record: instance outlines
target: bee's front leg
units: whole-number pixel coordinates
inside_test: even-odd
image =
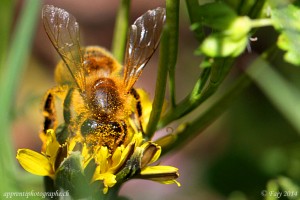
[[[61,144],[65,143],[66,139],[68,138],[69,134],[68,128],[71,120],[71,102],[73,91],[73,89],[68,87],[69,86],[58,86],[60,87],[55,87],[51,89],[46,93],[45,98],[43,109],[44,110],[43,115],[44,116],[43,133],[46,134],[48,129],[52,129],[55,130],[56,137],[57,141]]]
[[[60,118],[65,118],[63,119],[65,120],[69,120],[67,116],[68,116],[68,111],[63,108],[61,108],[63,104],[64,105],[68,103],[66,101],[69,91],[69,90],[67,86],[63,87],[59,86],[60,87],[56,87],[49,89],[45,95],[43,107],[43,111],[44,121],[43,125],[42,132],[41,134],[46,135],[49,129],[54,129],[57,140],[61,145],[62,140],[58,140],[62,134],[62,132],[58,130],[65,126],[66,122],[61,122]],[[61,163],[63,159],[67,156],[66,151],[67,153],[66,145],[59,147],[55,162],[55,169],[57,169]],[[45,187],[46,191],[50,191],[54,192],[58,190],[57,189],[54,183],[54,180],[46,176],[44,178]],[[63,117],[61,115],[61,110],[63,110]],[[68,110],[70,110],[69,107]]]
[[[48,90],[46,94],[45,93],[45,98],[43,108],[43,112],[44,120],[42,133],[46,134],[48,129],[55,129],[57,126],[57,122],[55,104],[55,88]]]

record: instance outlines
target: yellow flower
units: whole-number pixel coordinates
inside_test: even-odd
[[[59,144],[56,138],[55,130],[49,129],[46,134],[41,133],[40,137],[43,142],[41,153],[36,152],[29,149],[19,149],[17,153],[17,158],[22,167],[29,172],[36,175],[51,177],[55,181],[64,179],[58,176],[65,176],[69,171],[72,156],[79,157],[76,161],[78,169],[76,172],[81,174],[85,177],[89,177],[85,173],[88,166],[92,166],[92,174],[87,181],[91,184],[95,182],[102,182],[103,193],[105,194],[119,182],[121,183],[131,178],[139,178],[153,180],[165,184],[175,183],[179,186],[180,184],[174,179],[178,178],[178,169],[171,166],[150,165],[157,161],[161,153],[161,147],[150,141],[145,141],[142,133],[138,131],[133,122],[129,120],[128,134],[129,138],[125,142],[114,149],[110,149],[106,146],[96,145],[91,145],[90,140],[97,141],[96,136],[83,137],[78,130],[73,136],[68,138],[64,144]],[[151,105],[143,92],[139,91],[141,95],[142,103],[147,113]],[[147,121],[147,116],[143,119]],[[72,177],[68,180],[73,180]]]
[[[162,165],[154,166],[148,166],[158,160],[160,156],[161,152],[161,147],[156,144],[152,142],[146,142],[140,147],[143,148],[143,154],[141,164],[141,173],[136,176],[143,179],[146,179],[156,181],[165,184],[169,184],[176,183],[180,187],[180,183],[175,180],[179,177],[179,176],[177,168],[170,166],[160,166]]]
[[[55,172],[55,160],[60,145],[59,144],[56,140],[56,138],[53,130],[49,129],[44,137],[41,138],[44,142],[43,148],[41,153],[36,152],[29,149],[19,149],[17,153],[17,157],[16,157],[19,161],[19,162],[24,169],[33,174],[43,176],[50,176],[48,177],[54,178]]]

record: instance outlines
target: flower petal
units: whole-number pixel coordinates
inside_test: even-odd
[[[141,178],[156,181],[165,184],[169,184],[176,183],[179,187],[180,185],[181,184],[174,179],[177,179],[179,177],[178,170],[177,168],[170,166],[149,166],[147,167],[146,167],[141,171],[139,176],[137,177]]]
[[[46,144],[45,151],[41,151],[50,157],[50,161],[51,163],[55,163],[56,158],[58,150],[59,150],[60,146],[56,139],[56,137],[55,133],[53,129],[48,129],[46,135]]]
[[[29,149],[19,149],[16,157],[23,168],[27,171],[33,174],[43,176],[49,176],[53,178],[54,176],[54,172],[51,164],[48,158],[42,154],[39,153],[31,150]]]
[[[141,105],[143,109],[143,114],[141,118],[142,124],[143,127],[147,127],[152,109],[152,102],[150,100],[149,96],[145,91],[141,89],[137,89],[137,91],[140,97]]]
[[[122,153],[124,151],[124,147],[123,145],[118,147],[117,147],[113,154],[111,158],[112,164],[111,162],[111,167],[114,167],[120,162]]]
[[[157,145],[154,143],[150,142],[146,142],[140,147],[144,149],[144,150],[141,162],[141,168],[144,168],[145,166],[154,162],[158,159],[161,153],[161,147]]]
[[[100,170],[100,174],[105,173],[107,170],[109,166],[108,159],[109,161],[110,154],[108,148],[105,146],[101,146],[97,151],[96,159],[96,163],[99,164]]]
[[[133,153],[135,145],[135,143],[131,142],[133,143],[128,144],[126,148],[122,151],[118,162],[116,162],[116,158],[114,161],[113,159],[113,164],[109,170],[109,172],[116,173],[120,170],[120,169],[130,157]],[[114,154],[119,154],[119,152],[115,152]],[[113,157],[115,157],[114,155]]]
[[[103,192],[105,194],[107,193],[108,189],[108,187],[112,187],[117,183],[116,178],[117,177],[113,174],[109,173],[105,173],[103,174],[96,174],[94,177],[95,180],[103,180],[104,187]]]

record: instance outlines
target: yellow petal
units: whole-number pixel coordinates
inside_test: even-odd
[[[97,153],[96,162],[99,164],[100,168],[100,172],[101,174],[106,172],[109,166],[108,165],[108,159],[110,156],[110,154],[107,147],[105,146],[101,146]]]
[[[152,104],[150,100],[149,96],[145,91],[141,89],[137,89],[137,91],[140,97],[141,105],[143,109],[143,114],[141,118],[142,123],[143,127],[147,127],[152,109]]]
[[[144,168],[145,166],[154,162],[160,157],[161,151],[161,147],[151,142],[146,142],[140,147],[144,149],[143,156],[141,162],[141,168]]]
[[[120,161],[122,153],[124,149],[123,145],[118,147],[117,147],[112,156],[112,162],[111,166],[113,167],[117,165]]]
[[[89,154],[89,149],[87,147],[86,143],[83,144],[82,153],[81,153],[83,157],[83,168],[85,169],[86,167],[93,158],[92,155]]]
[[[177,184],[178,187],[182,186],[181,185],[178,181],[174,180],[169,180],[165,181],[156,181],[158,182],[164,184],[175,184],[173,183]],[[157,180],[153,180],[155,181]]]
[[[108,189],[108,187],[112,187],[117,183],[116,178],[117,177],[113,174],[109,173],[105,173],[103,174],[96,174],[94,177],[95,180],[103,180],[104,187],[103,192],[105,194],[107,193]]]
[[[16,157],[23,168],[27,171],[33,174],[43,176],[49,176],[53,178],[54,176],[54,172],[51,164],[48,158],[45,156],[41,154],[36,152],[29,149],[19,149],[17,153],[17,157]]]
[[[174,173],[178,173],[178,168],[171,166],[148,166],[143,169],[142,169],[141,173],[142,175],[155,174],[161,174]]]
[[[111,187],[115,185],[117,181],[116,180],[116,176],[112,174],[108,173],[106,173],[102,175],[103,177],[105,187],[106,186]]]
[[[136,146],[141,146],[141,145],[143,142],[144,141],[143,136],[141,132],[136,132],[133,137],[131,141],[135,143]]]
[[[46,143],[45,154],[49,156],[50,163],[55,163],[56,157],[60,147],[60,145],[56,139],[56,137],[55,133],[53,129],[48,129],[47,132],[46,136],[47,138]]]
[[[170,184],[175,183],[179,186],[180,186],[180,182],[179,184],[175,179],[176,179],[179,177],[178,170],[177,168],[170,166],[149,166],[142,169],[142,170],[139,177],[140,178],[156,181],[165,184]]]
[[[114,174],[118,172],[119,170],[130,157],[133,153],[135,145],[135,143],[131,142],[133,143],[128,144],[125,149],[121,152],[121,153],[122,154],[117,156],[120,156],[118,163],[114,163],[114,162],[118,161],[116,160],[113,161],[113,165],[110,169],[109,172],[114,173]],[[117,154],[119,154],[119,152],[117,152]],[[114,155],[116,153],[116,152],[115,151]]]

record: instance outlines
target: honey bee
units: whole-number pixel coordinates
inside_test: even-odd
[[[100,47],[94,46],[89,46],[84,48],[80,47],[79,26],[74,16],[63,9],[50,5],[44,5],[42,12],[42,18],[45,31],[54,47],[62,59],[56,67],[55,74],[55,78],[58,85],[47,92],[45,96],[44,107],[44,134],[49,129],[55,129],[56,137],[60,144],[63,144],[74,132],[79,130],[81,135],[87,139],[90,145],[98,145],[107,146],[112,151],[126,141],[128,132],[128,119],[134,117],[138,121],[142,114],[142,109],[139,95],[133,86],[140,76],[144,68],[158,46],[166,16],[164,8],[158,8],[148,11],[138,18],[130,27],[126,48],[125,55],[124,69],[109,52]],[[62,120],[59,120],[57,111],[59,106],[62,107]],[[140,120],[138,128],[143,131]],[[135,103],[135,109],[132,108]],[[61,101],[61,105],[57,101]]]

